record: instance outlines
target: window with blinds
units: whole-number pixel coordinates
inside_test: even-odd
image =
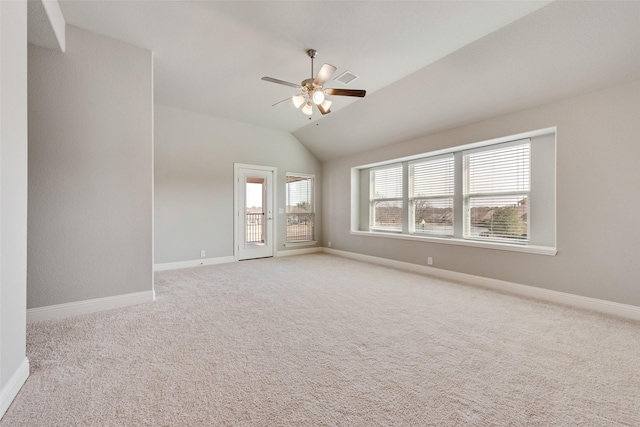
[[[556,138],[555,129],[549,128],[494,140],[474,143],[352,168],[352,200],[358,203],[351,215],[352,232],[362,235],[382,236],[386,234],[389,238],[499,249],[555,255],[556,237]]]
[[[286,213],[287,217],[286,236],[286,242],[290,243],[303,242],[314,242],[314,177],[310,175],[292,174],[287,173],[286,178]]]
[[[391,231],[402,231],[403,215],[403,168],[400,163],[370,170],[370,228],[373,229]]]
[[[409,224],[411,233],[444,236],[453,236],[454,186],[454,155],[450,154],[442,157],[427,159],[409,163]]]
[[[463,152],[464,178],[463,200],[464,206],[464,238],[527,243],[529,234],[530,184],[530,141],[527,140]]]

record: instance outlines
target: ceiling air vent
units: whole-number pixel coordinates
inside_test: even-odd
[[[345,71],[345,72],[341,74],[337,77],[334,80],[344,84],[344,85],[348,85],[349,84],[354,80],[358,78],[358,76],[354,74],[349,71]]]

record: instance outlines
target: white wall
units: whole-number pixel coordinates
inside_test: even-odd
[[[276,188],[277,199],[275,212],[285,206],[285,172],[316,174],[316,205],[321,207],[321,171],[320,162],[294,137],[289,133],[160,105],[155,106],[155,264],[189,261],[200,259],[200,249],[206,250],[206,258],[217,258],[233,256],[233,187],[234,163],[242,163],[277,167]],[[286,216],[276,213],[277,251],[284,251]],[[317,209],[316,234],[319,240],[321,234],[321,211]]]
[[[637,196],[640,179],[640,119],[640,82],[569,99],[367,152],[323,163],[323,239],[335,249],[425,265],[428,255],[434,258],[434,267],[622,303],[640,306],[640,261],[640,223],[637,219],[640,203]],[[450,245],[350,235],[351,167],[492,139],[555,126],[557,130],[557,256],[550,256]]]
[[[150,51],[67,25],[66,34],[66,53],[29,45],[29,189],[28,232],[28,307],[33,308],[141,292],[152,292],[153,143],[152,55]]]
[[[28,375],[29,369],[25,353],[26,315],[27,172],[27,1],[0,2],[0,418],[4,413]]]

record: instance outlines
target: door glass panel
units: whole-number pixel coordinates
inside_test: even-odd
[[[247,177],[245,184],[245,206],[246,218],[245,243],[245,247],[265,245],[265,224],[264,193],[265,180],[262,178]]]
[[[262,166],[254,168],[238,168],[236,186],[236,209],[235,216],[238,220],[234,220],[236,241],[235,252],[238,260],[272,257],[274,252],[272,202],[274,169]]]

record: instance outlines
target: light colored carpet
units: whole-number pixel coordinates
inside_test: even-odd
[[[640,425],[640,323],[540,302],[322,254],[267,259],[156,273],[157,302],[128,308],[29,325],[27,349],[32,374],[1,422],[0,426],[380,426],[555,426],[587,426]]]

